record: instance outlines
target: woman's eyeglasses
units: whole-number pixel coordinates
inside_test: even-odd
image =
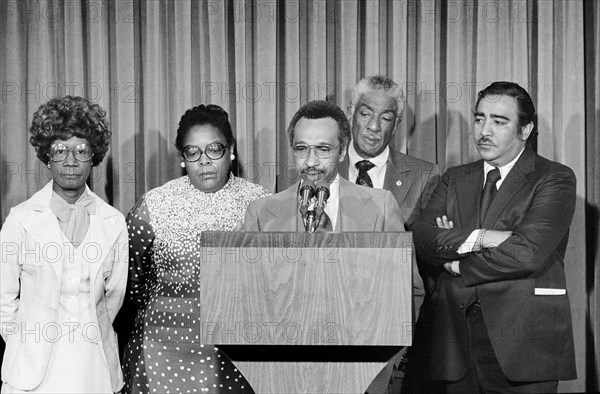
[[[48,155],[51,161],[59,162],[65,160],[68,156],[69,152],[72,152],[75,159],[81,162],[87,162],[92,160],[93,154],[88,144],[84,143],[76,145],[73,149],[70,148],[61,143],[56,143],[51,145]]]
[[[187,161],[192,162],[196,162],[201,158],[202,154],[206,154],[207,157],[212,160],[217,160],[223,157],[227,148],[227,146],[220,143],[213,143],[208,145],[204,151],[197,146],[193,145],[188,145],[183,148],[182,153],[183,158]]]

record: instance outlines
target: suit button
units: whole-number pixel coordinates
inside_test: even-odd
[[[465,308],[465,304],[461,303],[459,306],[459,308],[460,310],[464,310]]]

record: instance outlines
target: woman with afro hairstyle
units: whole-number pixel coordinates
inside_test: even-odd
[[[38,157],[49,169],[52,179],[46,186],[24,202],[12,208],[0,232],[3,254],[0,266],[0,311],[1,333],[7,345],[2,364],[2,393],[112,393],[121,391],[123,383],[116,338],[112,324],[122,304],[126,287],[128,238],[124,216],[93,193],[86,184],[92,168],[102,161],[108,149],[111,134],[102,108],[81,97],[66,96],[52,99],[40,107],[33,117],[30,141],[35,148]]]

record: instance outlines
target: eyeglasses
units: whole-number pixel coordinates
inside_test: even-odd
[[[72,152],[75,159],[80,162],[87,162],[92,160],[93,154],[88,144],[84,143],[76,145],[73,149],[70,148],[61,143],[56,143],[51,145],[48,155],[51,161],[59,162],[65,160],[68,156],[69,152]]]
[[[293,146],[292,149],[295,157],[300,158],[305,158],[309,157],[311,150],[314,150],[316,156],[320,159],[326,159],[332,156],[332,153],[341,145],[339,144],[335,146],[323,145],[313,145],[299,144]]]
[[[208,145],[204,151],[197,146],[193,145],[188,145],[184,147],[182,151],[182,155],[184,159],[190,162],[196,162],[201,158],[202,154],[206,154],[207,157],[212,160],[217,160],[223,157],[227,148],[227,146],[220,143],[213,143]]]

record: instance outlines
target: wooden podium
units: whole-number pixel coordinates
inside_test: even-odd
[[[391,356],[403,346],[410,345],[412,338],[412,270],[413,248],[412,233],[284,233],[204,232],[201,239],[202,253],[199,272],[201,317],[201,339],[203,343],[218,345],[231,357],[257,393],[363,393]]]

